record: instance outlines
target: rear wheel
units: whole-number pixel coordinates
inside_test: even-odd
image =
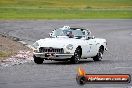
[[[101,61],[103,54],[104,51],[102,47],[101,46],[96,56],[94,57],[93,58],[94,61]]]
[[[43,58],[37,57],[34,55],[33,54],[34,62],[37,64],[42,64],[44,60]]]
[[[74,53],[74,55],[71,59],[71,61],[70,59],[71,63],[75,63],[73,64],[79,63],[79,62],[81,58],[81,48],[79,47],[77,47]]]

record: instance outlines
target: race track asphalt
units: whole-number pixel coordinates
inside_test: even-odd
[[[45,38],[48,37],[48,33],[49,33],[55,28],[61,27],[65,25],[72,26],[82,27],[90,29],[92,33],[95,37],[98,37],[107,39],[108,45],[108,51],[104,53],[103,60],[98,62],[95,62],[90,58],[86,60],[82,60],[79,64],[71,64],[67,62],[45,61],[44,60],[44,64],[40,65],[35,64],[32,60],[32,62],[8,67],[0,67],[0,88],[79,88],[77,87],[82,88],[82,87],[87,88],[132,88],[132,82],[128,84],[87,84],[83,86],[78,85],[76,82],[76,76],[78,67],[80,66],[84,68],[88,74],[130,74],[132,77],[132,20],[126,19],[103,19],[105,20],[100,19],[98,20],[35,20],[11,21],[5,20],[7,21],[0,21],[0,33],[3,33],[7,34],[11,36],[17,37],[29,44],[33,44],[33,42],[41,38]]]

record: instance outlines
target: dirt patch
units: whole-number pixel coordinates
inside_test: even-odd
[[[10,66],[20,64],[31,61],[32,59],[32,50],[20,43],[13,40],[8,37],[0,35],[0,65],[3,66]]]
[[[0,36],[0,60],[2,60],[7,58],[13,55],[17,54],[18,51],[23,50],[32,51],[30,49],[26,47],[22,44],[12,40],[4,36],[4,38],[1,34]]]

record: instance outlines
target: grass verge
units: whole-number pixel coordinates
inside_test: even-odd
[[[0,58],[4,58],[10,56],[10,53],[6,51],[0,51]]]
[[[113,18],[120,19],[131,19],[132,17],[132,0],[80,0],[82,1],[78,0],[0,0],[0,19],[115,19]]]
[[[0,8],[0,19],[108,19],[106,18],[111,19],[115,18],[120,19],[131,19],[132,17],[132,10],[130,9],[123,9],[125,10],[121,9],[67,9],[61,8],[63,9],[59,8]]]

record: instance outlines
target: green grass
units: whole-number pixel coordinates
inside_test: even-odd
[[[6,58],[4,57],[8,57],[10,55],[9,52],[4,51],[0,51],[0,60]]]
[[[113,18],[120,19],[132,19],[132,0],[0,0],[0,19],[109,19]]]

